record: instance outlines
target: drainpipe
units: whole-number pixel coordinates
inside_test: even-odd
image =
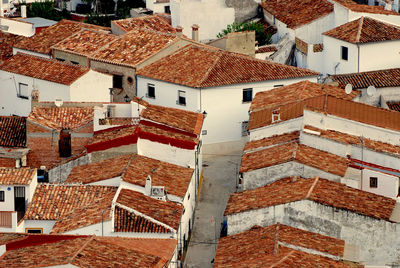
[[[358,54],[358,65],[357,72],[359,73],[360,72],[359,69],[360,65],[359,67],[360,61],[360,47],[358,43],[357,42]]]

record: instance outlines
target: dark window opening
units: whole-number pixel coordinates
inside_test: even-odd
[[[184,91],[180,91],[179,89],[178,94],[178,104],[181,105],[186,105],[186,92]]]
[[[5,192],[4,191],[0,191],[0,202],[4,202],[5,200]]]
[[[42,233],[42,229],[26,229],[26,233]]]
[[[113,75],[113,88],[117,88],[122,89],[122,80],[124,78],[120,75]]]
[[[343,46],[341,46],[341,59],[344,60],[348,60],[348,48]]]
[[[19,87],[18,96],[19,98],[28,99],[29,99],[28,95],[29,95],[28,89],[28,85],[23,83],[19,83]]]
[[[170,14],[171,13],[170,6],[164,6],[164,9],[165,13]]]
[[[60,133],[59,147],[59,151],[60,157],[67,157],[71,156],[71,135],[69,130],[65,129],[63,129]]]
[[[79,62],[73,61],[70,62],[75,65],[79,65]]]
[[[66,60],[61,58],[56,58],[56,60],[63,62]]]
[[[376,177],[370,177],[370,188],[377,188],[378,186],[378,178]]]
[[[251,102],[252,100],[252,88],[246,88],[248,89],[243,89],[243,97],[242,99],[243,103],[247,102]]]
[[[133,78],[129,76],[127,79],[128,83],[131,84],[133,83]]]
[[[48,173],[46,170],[42,169],[38,169],[37,172],[37,178],[38,182],[49,182]]]
[[[155,98],[155,86],[152,84],[148,84],[148,86],[147,97],[151,98]]]

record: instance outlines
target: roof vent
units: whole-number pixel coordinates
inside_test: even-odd
[[[159,200],[166,201],[166,195],[164,186],[155,186],[151,188],[151,197],[152,197]]]

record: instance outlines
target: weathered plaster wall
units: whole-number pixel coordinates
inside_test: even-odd
[[[230,7],[234,8],[235,14],[235,22],[239,22],[239,23],[257,16],[257,11],[259,0],[225,0],[225,4],[229,7]]]

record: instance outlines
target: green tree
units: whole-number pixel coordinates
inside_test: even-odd
[[[27,6],[27,13],[28,17],[40,17],[52,20],[58,21],[64,19],[68,19],[72,18],[70,12],[65,9],[61,11],[56,10],[54,6],[54,2],[49,0],[46,0],[42,2],[33,2],[31,5]]]
[[[235,22],[227,26],[227,28],[225,29],[217,35],[217,38],[221,38],[227,35],[228,33],[246,31],[255,31],[255,37],[261,47],[261,45],[270,44],[271,42],[271,34],[265,32],[264,26],[262,23],[254,22],[249,22],[237,23]]]

